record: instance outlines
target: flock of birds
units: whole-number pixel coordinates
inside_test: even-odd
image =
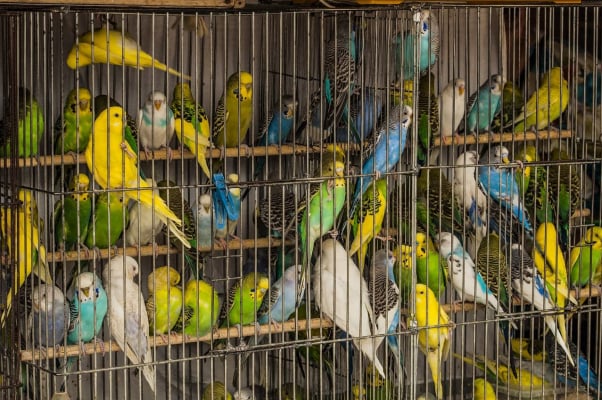
[[[122,237],[126,246],[152,245],[161,231],[169,235],[171,244],[180,248],[193,277],[182,283],[183,272],[168,266],[156,268],[147,277],[148,297],[134,281],[140,268],[135,258],[119,255],[106,262],[101,277],[88,270],[75,277],[65,294],[54,282],[42,240],[43,228],[32,191],[18,190],[18,209],[0,208],[1,233],[10,257],[17,264],[0,318],[3,327],[19,290],[33,272],[42,282],[31,291],[30,334],[35,347],[86,343],[100,338],[105,316],[111,318],[110,333],[130,361],[138,365],[153,392],[156,387],[150,336],[177,332],[200,338],[218,327],[284,323],[310,302],[351,338],[354,346],[370,361],[373,381],[387,382],[387,372],[378,356],[384,342],[404,370],[399,340],[407,325],[418,327],[418,342],[431,371],[437,399],[445,398],[441,370],[443,361],[449,358],[453,322],[439,301],[449,283],[461,300],[480,303],[496,316],[508,350],[508,364],[478,355],[454,355],[482,370],[488,380],[475,380],[475,397],[494,399],[496,385],[523,393],[551,388],[556,381],[571,387],[580,383],[596,394],[601,388],[596,374],[566,332],[570,309],[580,306],[569,289],[602,284],[602,227],[592,225],[581,239],[571,234],[571,220],[583,207],[582,175],[569,163],[571,156],[559,147],[547,155],[530,145],[521,146],[513,161],[504,145],[491,145],[482,156],[470,149],[458,157],[448,180],[443,167],[436,167],[433,137],[504,130],[519,131],[544,129],[560,117],[568,105],[569,87],[561,68],[551,66],[527,101],[515,101],[520,93],[499,75],[492,76],[466,101],[464,80],[456,78],[436,97],[433,76],[427,72],[438,58],[439,32],[436,16],[427,10],[416,14],[417,33],[395,36],[399,69],[408,83],[417,71],[419,93],[413,94],[408,85],[386,106],[371,92],[359,97],[355,76],[359,61],[353,31],[343,30],[326,47],[324,92],[311,95],[310,112],[295,126],[296,102],[290,95],[280,98],[255,146],[279,145],[287,141],[297,125],[297,135],[340,138],[365,144],[357,180],[347,168],[349,154],[336,144],[326,145],[304,200],[283,186],[258,204],[259,218],[274,236],[296,241],[272,275],[254,268],[233,284],[222,302],[213,287],[203,279],[199,260],[207,255],[200,251],[234,236],[244,197],[238,175],[214,176],[205,155],[209,147],[241,147],[251,123],[253,108],[252,74],[241,71],[230,76],[211,122],[185,82],[175,86],[170,107],[163,92],[151,92],[135,121],[107,95],[93,98],[89,90],[81,87],[71,91],[55,126],[54,155],[84,154],[89,173],[76,173],[66,165],[57,167],[60,189],[68,179],[67,194],[55,204],[52,236],[57,250],[110,248]],[[138,145],[147,153],[164,147],[171,162],[170,143],[174,132],[181,144],[194,154],[201,169],[217,188],[199,196],[196,214],[174,182],[147,179],[138,164]],[[147,55],[133,39],[107,26],[80,36],[66,60],[73,70],[94,62],[164,70],[187,80],[185,76]],[[44,127],[42,110],[27,89],[20,89],[17,149],[6,135],[0,150],[1,156],[37,157]],[[536,377],[516,362],[533,356],[536,338],[522,336],[513,298],[544,313],[543,357],[554,377]],[[390,178],[410,146],[416,146],[419,167],[416,209],[418,232],[411,232],[410,206],[394,196]],[[396,228],[400,239],[393,250],[376,245],[384,225]],[[257,179],[265,168],[266,158],[256,158],[251,176]],[[90,189],[92,179],[105,191],[94,198]],[[412,144],[407,132],[417,123],[418,141]],[[416,314],[403,318],[404,309],[415,303]],[[414,65],[415,44],[420,43],[418,65]],[[365,388],[354,388],[357,397],[367,396]],[[209,390],[221,387],[226,397],[225,385],[215,381]],[[366,98],[379,107],[363,107]],[[541,160],[562,162],[543,166]],[[318,258],[313,260],[314,247],[318,244]],[[234,397],[245,398],[241,389]]]

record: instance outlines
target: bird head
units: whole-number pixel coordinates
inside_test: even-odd
[[[210,195],[206,193],[199,197],[199,202],[198,200],[199,205],[199,209],[201,208],[203,209],[205,213],[209,213],[211,211],[212,205],[212,200],[211,195]]]
[[[508,149],[504,146],[500,145],[501,146],[496,146],[494,150],[494,157],[492,161],[491,159],[492,162],[497,163],[509,164],[510,162]]]
[[[458,96],[464,96],[465,90],[465,81],[462,79],[458,78],[454,80],[454,85],[458,94]]]
[[[97,286],[101,286],[99,278],[95,276],[95,274],[91,272],[82,272],[77,278],[76,284],[77,290],[77,295],[81,303],[94,300],[98,295]]]
[[[182,82],[175,85],[173,92],[173,97],[172,95],[173,100],[180,100],[178,101],[187,100],[192,100],[193,98],[191,89],[188,83]]]
[[[66,105],[72,105],[73,108],[70,110],[74,113],[77,113],[76,105],[81,113],[90,113],[91,111],[92,98],[91,94],[89,90],[85,88],[81,88],[77,89],[74,89],[70,94]]]
[[[53,285],[47,284],[41,284],[33,288],[31,295],[31,300],[33,309],[37,312],[47,312],[53,309],[53,303],[57,303],[64,302],[64,296],[61,290],[57,287]]]
[[[232,95],[236,97],[240,102],[250,101],[252,98],[252,75],[247,72],[241,71],[240,73],[236,73],[230,76],[227,83],[227,92]]]
[[[103,278],[106,283],[112,279],[119,279],[119,277],[123,277],[125,271],[125,276],[131,281],[137,274],[138,276],[139,268],[137,261],[133,258],[129,256],[118,255],[109,260],[105,266],[103,272]]]
[[[165,94],[159,91],[155,91],[150,93],[148,98],[146,102],[146,106],[148,110],[152,110],[153,105],[155,109],[157,111],[158,111],[165,105],[167,100]]]
[[[167,266],[163,266],[156,269],[148,275],[147,282],[149,292],[154,293],[155,288],[166,288],[169,286],[175,286],[179,283],[181,278],[178,271],[171,267]]]
[[[412,121],[412,116],[413,112],[411,107],[407,105],[406,105],[402,107],[401,123],[402,127],[406,129],[408,129],[408,128]]]
[[[251,290],[251,297],[257,299],[257,301],[261,301],[266,293],[269,289],[269,280],[266,276],[260,275],[257,278],[257,282],[255,287],[255,291]]]
[[[440,256],[446,257],[454,251],[456,245],[460,243],[458,239],[450,232],[439,232],[435,237],[435,243],[439,249]]]
[[[464,153],[459,156],[456,162],[456,166],[472,166],[477,164],[479,159],[478,154],[477,152],[473,150],[474,151],[468,151]]]
[[[282,111],[281,109],[282,114],[286,119],[290,119],[294,117],[298,103],[291,95],[283,95],[281,104],[276,104],[276,107],[282,107]]]
[[[602,227],[596,226],[589,228],[587,232],[586,231],[585,242],[586,244],[595,248],[602,248]]]

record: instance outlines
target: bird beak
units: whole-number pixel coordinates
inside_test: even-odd
[[[79,184],[78,187],[78,191],[81,192],[85,192],[86,190],[87,189],[85,184]]]
[[[504,157],[503,156],[502,161],[505,164],[509,164],[510,162],[509,158],[508,157]]]
[[[89,298],[90,289],[88,288],[82,288],[81,290],[83,294],[84,294],[86,298]]]
[[[162,101],[158,100],[154,101],[154,104],[155,108],[157,111],[160,110],[160,109],[162,105]]]
[[[80,100],[79,103],[79,107],[81,111],[85,111],[88,107],[89,102],[87,101],[89,100]]]
[[[463,95],[465,90],[464,86],[460,86],[458,89],[459,95]]]

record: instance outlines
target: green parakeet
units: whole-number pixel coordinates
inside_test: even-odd
[[[150,295],[146,302],[146,308],[149,319],[149,330],[151,334],[158,335],[168,334],[176,324],[180,316],[183,304],[183,298],[181,289],[177,286],[181,279],[180,275],[174,268],[167,266],[163,266],[157,268],[149,274],[147,280],[148,290]]]
[[[446,282],[446,272],[445,265],[439,253],[436,249],[431,239],[425,233],[417,232],[416,235],[416,270],[417,282],[427,285],[439,299],[445,290]]]
[[[256,321],[256,311],[260,308],[264,295],[269,291],[269,278],[263,274],[251,272],[233,284],[228,292],[228,296],[221,309],[220,316],[221,326],[226,327],[239,326],[251,324]]]
[[[412,246],[402,244],[397,246],[393,251],[393,254],[396,258],[396,262],[394,272],[395,280],[400,292],[400,305],[403,307],[408,307],[411,295],[413,291],[412,284]]]
[[[55,133],[54,146],[54,154],[58,155],[70,153],[80,153],[84,151],[87,146],[90,136],[94,119],[92,112],[92,97],[90,91],[86,88],[81,87],[71,90],[68,94],[62,114],[57,119],[54,128]]]
[[[223,383],[218,381],[215,381],[208,384],[207,385],[204,390],[201,399],[204,400],[233,400],[232,395],[228,391]]]
[[[571,285],[577,287],[582,287],[588,284],[602,286],[602,227],[594,226],[587,230],[585,236],[581,238],[580,242],[571,250],[570,256],[570,260],[571,272],[570,270]]]
[[[439,102],[438,98],[435,94],[435,78],[432,72],[420,78],[419,85],[418,112],[418,136],[419,142],[417,145],[417,154],[419,165],[427,165],[432,138],[439,136]]]
[[[529,145],[520,149],[517,155],[516,159],[523,162],[523,168],[517,168],[516,179],[520,193],[521,198],[524,198],[524,204],[525,208],[531,215],[535,215],[536,223],[542,223],[554,221],[554,210],[549,201],[550,196],[549,187],[547,183],[546,169],[538,166],[530,166],[528,163],[539,161],[536,148],[535,146]]]
[[[209,333],[217,323],[220,311],[218,294],[210,284],[202,280],[191,280],[187,282],[184,293],[184,303],[181,318],[176,329],[181,330],[186,335],[194,337],[200,337]]]
[[[242,71],[229,76],[224,93],[218,103],[213,120],[213,141],[216,146],[221,147],[238,147],[242,145],[246,137],[246,135],[252,121],[253,105],[253,79],[251,74],[247,72]]]
[[[495,116],[491,124],[491,132],[503,133],[503,127],[507,126],[520,112],[524,102],[522,91],[515,86],[512,82],[508,81],[504,84],[502,95],[502,105],[501,112]]]
[[[20,87],[18,90],[18,140],[16,153],[18,157],[24,157],[37,156],[39,151],[39,144],[44,131],[44,119],[43,112],[38,103],[28,89]],[[11,144],[11,135],[8,129],[7,119],[10,113],[8,105],[8,99],[5,99],[6,107],[4,117],[6,119],[0,122],[0,157],[9,157],[12,155]]]
[[[88,192],[90,183],[89,177],[84,174],[80,174],[73,177],[69,185],[69,193],[65,195],[64,199],[56,202],[54,209],[54,232],[55,242],[58,249],[71,250],[78,244],[83,245],[88,233],[88,228],[92,212],[92,202],[91,193]]]
[[[114,246],[124,230],[128,223],[129,216],[127,208],[127,204],[124,204],[125,198],[122,192],[112,192],[104,192],[98,195],[95,202],[94,209],[89,225],[85,243],[86,247],[91,248],[98,248],[105,249]]]

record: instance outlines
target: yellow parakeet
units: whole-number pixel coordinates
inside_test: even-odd
[[[424,284],[417,284],[415,293],[416,309],[416,320],[419,331],[418,337],[420,350],[425,354],[435,385],[435,390],[438,400],[443,399],[443,387],[440,374],[442,360],[449,355],[451,335],[451,327],[445,326],[451,323],[448,315],[441,307],[433,291]],[[411,321],[407,321],[409,326]]]
[[[167,266],[163,266],[157,268],[148,275],[147,282],[148,288],[150,295],[146,303],[146,307],[149,318],[149,327],[150,333],[156,335],[169,333],[179,319],[183,303],[183,294],[181,289],[177,286],[181,278],[179,273],[174,268]]]
[[[7,295],[4,310],[0,318],[0,326],[4,326],[7,317],[10,312],[13,298],[32,272],[40,278],[40,280],[48,284],[52,284],[52,278],[46,260],[46,251],[44,246],[40,241],[40,234],[38,226],[37,205],[30,191],[22,189],[18,193],[18,199],[20,203],[17,209],[6,207],[0,207],[0,220],[2,235],[8,249],[11,261],[18,267],[13,272],[12,286]],[[12,218],[16,218],[14,224]]]
[[[253,79],[251,74],[247,72],[242,71],[229,76],[224,93],[218,103],[213,120],[213,141],[216,146],[221,147],[239,147],[244,141],[252,120],[253,90]]]
[[[545,74],[540,82],[540,86],[530,97],[520,113],[512,123],[515,132],[520,132],[533,127],[538,130],[548,127],[554,121],[564,112],[568,105],[570,93],[569,92],[568,82],[562,76],[562,71],[560,67],[556,67],[551,69]]]
[[[482,378],[474,379],[474,400],[495,400],[497,399],[496,395],[495,390],[491,384]]]
[[[84,153],[87,164],[96,182],[104,189],[125,189],[124,194],[127,198],[145,205],[154,209],[157,217],[167,225],[169,229],[186,247],[190,249],[190,244],[184,233],[179,229],[182,220],[172,212],[161,197],[153,191],[150,185],[144,180],[140,178],[137,163],[138,156],[124,139],[123,132],[124,110],[120,107],[111,107],[99,114],[95,121],[92,137]]]
[[[136,40],[120,30],[116,30],[108,29],[108,25],[104,25],[98,29],[85,33],[79,37],[69,53],[66,61],[69,68],[74,69],[96,63],[106,64],[108,62],[113,65],[126,66],[137,68],[141,70],[153,67],[167,72],[184,79],[190,80],[190,77],[179,72],[154,59],[152,56],[142,50]]]

